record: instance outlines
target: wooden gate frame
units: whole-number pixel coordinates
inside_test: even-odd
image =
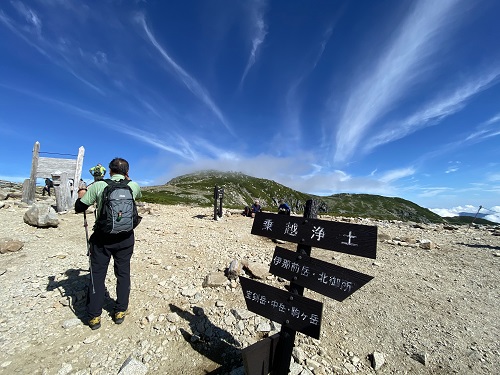
[[[23,194],[22,201],[28,204],[32,204],[35,200],[36,180],[38,178],[52,178],[53,173],[60,175],[66,173],[68,179],[73,179],[73,185],[70,189],[71,201],[73,205],[77,198],[76,191],[78,188],[82,172],[84,152],[84,148],[82,145],[78,151],[77,159],[52,158],[48,157],[40,157],[40,144],[37,140],[34,145],[30,178],[25,180],[23,186]]]

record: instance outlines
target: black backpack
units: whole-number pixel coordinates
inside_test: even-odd
[[[102,200],[101,209],[98,218],[95,223],[94,230],[104,233],[113,234],[132,231],[140,222],[142,218],[138,214],[137,207],[133,195],[132,189],[128,186],[129,180],[124,180],[114,181],[110,179],[104,180],[107,184],[102,194]]]

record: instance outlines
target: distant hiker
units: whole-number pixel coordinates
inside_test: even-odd
[[[78,189],[86,189],[87,187],[87,185],[83,179],[80,179],[78,187]]]
[[[245,206],[243,213],[244,216],[253,218],[257,212],[261,212],[261,208],[259,200],[255,200],[251,207],[247,206]]]
[[[253,205],[251,207],[251,217],[253,218],[257,212],[261,212],[260,200],[255,200]]]
[[[291,210],[287,203],[282,199],[279,202],[280,204],[278,208],[278,214],[290,215],[291,211]]]
[[[129,303],[131,281],[130,274],[130,262],[134,249],[135,239],[133,230],[140,220],[137,211],[135,200],[141,197],[141,191],[139,185],[128,177],[129,165],[127,161],[121,158],[114,158],[109,165],[111,179],[101,180],[94,182],[86,188],[80,188],[78,192],[78,198],[75,203],[75,209],[77,213],[84,212],[90,206],[97,202],[96,219],[93,232],[89,240],[89,249],[91,278],[87,292],[87,300],[86,309],[88,316],[88,325],[93,331],[101,326],[101,317],[105,294],[105,280],[109,263],[112,256],[114,261],[114,273],[117,279],[116,290],[117,297],[113,317],[116,324],[121,324],[124,320]]]
[[[106,169],[99,163],[94,167],[90,168],[90,170],[89,171],[94,178],[94,181],[102,180],[104,177],[106,173]]]
[[[45,196],[45,192],[49,193],[48,194],[48,196],[51,196],[50,189],[51,188],[53,187],[53,182],[50,178],[46,178],[45,181],[45,185],[42,191],[42,196]]]

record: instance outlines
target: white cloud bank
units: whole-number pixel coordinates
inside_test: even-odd
[[[471,205],[467,205],[463,206],[457,206],[449,209],[443,208],[434,208],[429,210],[443,217],[449,217],[458,216],[460,212],[466,212],[472,214],[476,214],[479,209],[479,214],[488,214],[483,218],[496,223],[500,223],[500,206],[495,206],[490,209],[481,208],[481,211],[478,207]]]

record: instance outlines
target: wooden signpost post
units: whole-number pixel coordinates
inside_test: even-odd
[[[376,259],[377,227],[321,220],[316,219],[317,203],[311,200],[306,203],[304,218],[270,213],[257,213],[250,233],[270,238],[283,240],[298,244],[296,253],[276,245],[269,272],[292,282],[287,291],[243,277],[240,280],[247,308],[251,311],[282,325],[281,332],[245,348],[242,352],[246,375],[283,375],[288,374],[296,332],[300,332],[319,340],[323,307],[322,303],[302,296],[305,287],[341,302],[368,282],[374,277],[328,263],[311,257],[312,246],[324,249]]]
[[[214,191],[214,220],[216,220],[220,217],[222,217],[222,210],[224,193],[224,189],[217,186],[215,186]]]

